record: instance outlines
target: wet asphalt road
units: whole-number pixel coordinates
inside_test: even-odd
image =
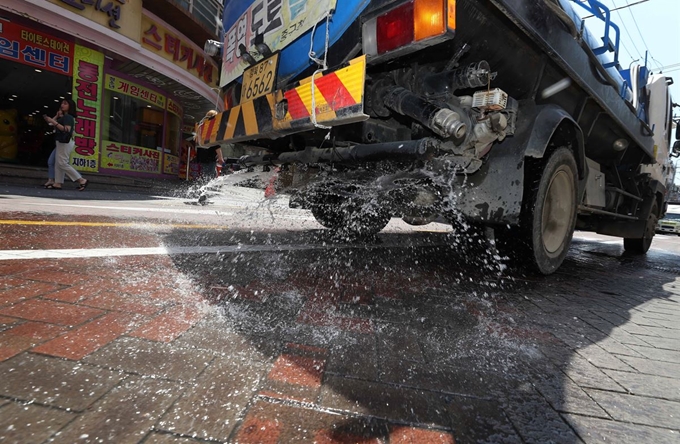
[[[116,442],[450,442],[680,442],[680,237],[658,236],[647,257],[625,256],[619,240],[580,232],[563,267],[551,277],[528,276],[478,246],[468,246],[443,224],[411,227],[395,219],[377,238],[351,243],[320,228],[308,212],[288,209],[284,198],[262,199],[259,191],[236,188],[204,205],[184,196],[170,198],[91,191],[54,191],[3,186],[0,190],[0,229],[4,246],[0,251],[0,372],[6,376],[0,384],[0,438],[12,442],[68,442],[110,439]],[[83,395],[58,396],[64,385],[84,386]],[[39,376],[55,365],[64,368],[47,383]],[[115,406],[122,403],[136,406],[137,416]],[[37,425],[30,419],[40,414],[49,419]],[[105,373],[92,388],[92,373]]]

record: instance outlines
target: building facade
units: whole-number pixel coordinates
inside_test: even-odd
[[[149,0],[3,0],[0,6],[0,162],[43,166],[55,144],[42,115],[54,116],[62,99],[69,97],[76,103],[77,117],[74,134],[76,146],[71,161],[75,168],[86,173],[150,177],[177,177],[183,142],[192,132],[195,121],[201,119],[208,110],[221,108],[218,84],[219,69],[216,61],[205,54],[201,47],[206,39],[220,39],[221,5],[214,0],[189,1]]]

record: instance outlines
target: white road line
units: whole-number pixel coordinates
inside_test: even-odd
[[[216,246],[166,246],[139,248],[111,248],[77,249],[31,250],[0,250],[0,261],[9,260],[54,259],[83,258],[126,256],[161,255],[239,253],[304,251],[334,249],[354,249],[365,248],[365,245],[334,244],[316,245],[299,245],[284,244],[280,245],[238,245]],[[369,248],[374,249],[422,247],[431,247],[436,245],[430,242],[410,243],[406,245],[390,244],[370,245]]]
[[[25,202],[21,205],[30,205],[43,207],[50,206],[112,210],[133,211],[151,213],[195,214],[221,216],[227,216],[242,215],[244,212],[225,211],[214,209],[207,209],[203,210],[199,209],[169,208],[136,207],[114,206],[107,206],[57,203],[58,204]],[[312,215],[300,215],[284,214],[276,213],[275,218],[298,220],[313,220]],[[281,206],[278,208],[259,205],[251,208],[252,211],[256,211],[289,210]],[[233,207],[236,208],[247,208],[245,207]]]
[[[56,203],[58,204],[42,203],[43,202],[37,203],[27,202],[21,204],[26,205],[32,205],[44,207],[47,206],[68,207],[81,208],[119,210],[129,211],[150,212],[178,213],[189,214],[200,214],[223,215],[227,216],[235,214],[230,212],[224,212],[216,210],[199,210],[175,208],[161,208],[139,207],[107,206],[72,204]]]
[[[52,259],[130,256],[156,255],[226,253],[249,252],[277,252],[299,250],[311,250],[325,248],[328,246],[277,245],[238,245],[234,246],[203,246],[183,247],[179,246],[167,247],[127,248],[71,249],[39,250],[0,250],[0,260],[35,259]]]

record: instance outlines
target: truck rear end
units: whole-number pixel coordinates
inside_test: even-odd
[[[565,258],[575,227],[623,237],[627,251],[646,253],[664,207],[671,150],[671,102],[666,76],[647,76],[643,68],[629,72],[627,82],[618,72],[614,42],[618,35],[614,25],[606,34],[603,48],[579,26],[578,5],[566,0],[473,0],[347,1],[230,1],[225,8],[225,39],[222,45],[222,81],[226,110],[197,127],[198,142],[205,146],[240,142],[261,147],[267,154],[241,158],[243,165],[281,165],[296,176],[291,205],[310,209],[318,221],[328,228],[362,234],[378,233],[395,216],[417,226],[445,216],[457,230],[469,226],[495,237],[497,246],[514,255],[528,259],[529,266],[546,275],[555,271]],[[587,0],[595,15],[608,17],[608,12],[596,0]]]

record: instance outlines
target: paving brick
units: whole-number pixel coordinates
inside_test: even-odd
[[[668,339],[656,337],[641,346],[645,346],[654,347],[661,349],[667,350],[680,351],[680,340],[674,339]]]
[[[605,338],[597,342],[597,345],[609,353],[615,355],[619,355],[639,357],[643,357],[643,355],[635,350],[637,346],[630,344],[624,344],[617,341],[611,338]]]
[[[317,326],[338,328],[345,331],[359,333],[371,333],[373,329],[370,319],[332,315],[326,311],[324,311],[314,308],[316,309],[309,309],[302,312],[297,320],[299,322]]]
[[[604,350],[596,344],[592,344],[588,346],[580,349],[576,352],[586,359],[592,364],[602,369],[609,369],[625,371],[632,371],[631,367],[620,359]]]
[[[259,363],[241,359],[236,360],[229,358],[217,358],[205,370],[195,382],[160,420],[157,429],[188,436],[211,440],[226,441],[256,391],[259,384],[265,373],[265,367]],[[202,418],[198,422],[195,418]]]
[[[452,421],[453,435],[457,443],[471,443],[494,442],[508,444],[518,444],[522,441],[497,400],[487,400],[454,395],[445,397],[447,409]]]
[[[27,322],[6,330],[0,333],[0,361],[3,361],[42,342],[52,339],[67,331],[66,327],[34,322]]]
[[[33,299],[18,303],[12,306],[0,310],[0,314],[30,320],[68,326],[74,326],[80,324],[103,314],[105,311],[52,301],[37,299]]]
[[[643,331],[631,332],[643,340],[647,342],[653,342],[657,336],[666,339],[680,340],[680,330],[666,328],[660,327],[645,327]],[[625,325],[624,328],[629,326]]]
[[[650,359],[622,356],[621,359],[636,370],[642,373],[651,375],[664,376],[674,378],[680,376],[680,364],[667,362],[655,361]]]
[[[147,437],[143,442],[145,444],[201,444],[206,442],[204,441],[190,438],[182,437],[167,433],[150,433]]]
[[[399,356],[406,360],[424,362],[425,358],[418,342],[418,338],[422,336],[422,332],[409,327],[390,324],[380,324],[376,332],[379,356],[380,360],[387,356]]]
[[[281,425],[279,421],[275,419],[261,419],[257,417],[247,417],[244,421],[236,437],[236,442],[243,444],[278,444],[281,433]]]
[[[119,386],[115,388],[61,431],[59,438],[60,442],[71,443],[78,442],[84,438],[89,442],[101,442],[105,441],[126,444],[136,444],[151,431],[154,424],[180,394],[182,389],[177,383],[131,376]]]
[[[203,309],[189,306],[180,306],[171,309],[153,319],[130,334],[132,336],[162,342],[171,342],[190,328],[204,316],[205,312]]]
[[[145,376],[154,376],[181,381],[187,381],[192,380],[203,371],[213,358],[211,354],[200,351],[180,349],[168,344],[153,342],[137,338],[121,337],[102,348],[84,358],[85,362],[117,369],[131,373],[135,373]]]
[[[20,321],[18,319],[4,316],[0,316],[0,328],[14,324],[18,322]]]
[[[506,384],[505,377],[494,373],[488,372],[473,371],[467,368],[460,368],[448,365],[405,361],[392,356],[380,362],[380,382],[407,386],[413,388],[432,390],[437,392],[462,394],[477,397],[487,397],[492,395],[494,388]]]
[[[14,303],[58,290],[64,287],[60,285],[51,283],[33,282],[26,285],[18,287],[12,287],[4,290],[0,290],[0,306]]]
[[[64,285],[72,285],[91,279],[87,276],[82,274],[70,273],[61,270],[45,269],[38,269],[17,275],[19,277],[30,279],[34,281],[39,281]]]
[[[99,292],[103,288],[108,288],[100,286],[98,281],[97,285],[93,285],[89,282],[85,285],[81,284],[72,286],[64,289],[49,293],[43,296],[44,298],[61,301],[62,302],[74,303],[89,297]]]
[[[680,364],[680,351],[671,350],[667,350],[660,348],[648,347],[634,346],[630,347],[637,352],[640,356],[635,356],[637,357],[648,358],[656,361],[660,361],[672,363]],[[680,340],[678,345],[680,349]]]
[[[56,409],[34,405],[21,405],[17,403],[12,403],[0,408],[0,442],[7,443],[40,443],[45,441],[69,422],[74,419],[75,414]]]
[[[666,444],[677,443],[677,432],[672,432],[666,429],[662,429],[646,426],[592,418],[575,415],[565,414],[565,418],[573,428],[581,439],[587,444],[592,444],[606,442],[629,444],[647,443],[662,444]]]
[[[553,409],[559,412],[572,413],[610,419],[609,415],[589,397],[585,391],[579,387],[565,376],[560,374],[551,376],[546,375],[533,382],[534,386],[546,399],[551,405]]]
[[[85,366],[80,363],[28,353],[19,355],[0,363],[0,372],[3,376],[0,380],[0,396],[10,397],[25,402],[32,402],[77,411],[83,411],[122,380],[124,376],[118,372],[89,366]]]
[[[515,387],[508,387],[507,399],[502,400],[502,406],[504,411],[521,437],[525,442],[538,443],[572,444],[578,442],[578,438],[557,412],[552,409],[548,403],[527,381]]]
[[[622,372],[611,370],[605,370],[606,373],[619,384],[632,394],[671,400],[680,401],[680,378],[669,378],[638,373]]]
[[[258,433],[253,425],[272,424],[278,435],[278,443],[289,443],[298,442],[302,443],[313,442],[320,443],[324,442],[350,444],[361,443],[379,443],[383,444],[387,442],[388,430],[384,422],[373,418],[357,417],[349,417],[336,412],[327,413],[312,409],[280,404],[274,404],[259,400],[250,407],[242,424],[236,432],[232,441],[240,443],[245,442],[253,442],[253,438],[247,435]],[[255,442],[266,442],[274,436],[261,436],[259,441],[255,437]]]
[[[585,359],[577,355],[572,355],[566,364],[556,364],[562,366],[562,370],[580,387],[588,387],[603,390],[618,391],[622,392],[625,390],[600,369],[593,365]],[[625,357],[620,358],[625,360]]]
[[[316,431],[313,441],[316,444],[382,444],[383,441],[377,437],[364,437],[341,431],[330,429]]]
[[[327,365],[327,373],[331,374],[351,376],[363,379],[374,380],[378,380],[378,365],[376,339],[374,335],[355,335],[345,334],[338,337],[332,346]]]
[[[224,318],[217,316],[208,316],[200,321],[173,342],[177,347],[201,350],[220,355],[232,356],[236,359],[243,359],[264,362],[272,362],[280,353],[280,346],[275,338],[267,337],[259,337],[233,331],[233,325]]]
[[[452,434],[439,431],[422,429],[413,427],[401,426],[391,428],[389,437],[390,441],[390,444],[456,444]]]
[[[23,286],[32,283],[32,282],[26,279],[15,277],[0,276],[0,290],[5,290],[14,287]]]
[[[674,429],[680,429],[680,402],[670,401],[653,398],[625,394],[606,392],[595,390],[587,390],[588,394],[604,409],[616,420],[620,421]]]
[[[316,388],[320,387],[325,365],[325,360],[314,359],[302,356],[289,354],[283,354],[277,359],[268,375],[269,379],[293,384]]]
[[[322,386],[320,404],[324,407],[360,414],[370,415],[394,421],[406,421],[450,427],[450,420],[447,415],[443,397],[436,393],[377,383],[363,381],[327,375]]]
[[[144,298],[110,291],[103,291],[95,295],[80,301],[80,305],[83,305],[108,310],[112,310],[145,315],[149,316],[154,315],[161,311],[166,306]]]
[[[75,360],[79,360],[114,340],[133,328],[138,324],[138,316],[127,313],[108,313],[69,332],[55,339],[49,341],[33,349],[34,352]]]

